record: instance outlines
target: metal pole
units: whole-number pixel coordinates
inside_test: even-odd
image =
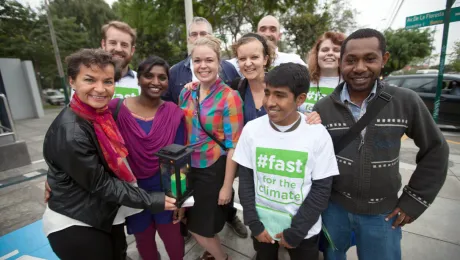
[[[56,62],[58,69],[58,71],[65,98],[65,103],[68,104],[69,102],[69,97],[64,77],[64,75],[61,58],[60,59],[60,54],[57,43],[53,24],[50,11],[49,6],[48,0],[45,0],[45,7],[47,14],[48,25],[49,25],[51,39],[55,55]]]
[[[188,26],[191,24],[193,17],[193,9],[192,0],[184,0],[185,10],[186,29],[186,39],[188,39],[189,33],[188,29],[189,30]],[[188,53],[190,53],[190,47],[187,43],[188,49]]]
[[[451,8],[455,0],[446,0],[446,8],[444,14],[444,23],[442,43],[438,76],[436,95],[434,105],[433,114],[433,118],[436,123],[438,120],[439,111],[440,105],[440,101],[442,89],[443,77],[445,65],[445,60],[447,45],[448,36],[449,30],[450,18]]]

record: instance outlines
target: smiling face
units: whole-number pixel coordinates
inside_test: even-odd
[[[167,73],[164,67],[159,65],[157,65],[152,67],[150,71],[143,73],[139,78],[139,85],[141,88],[141,95],[147,97],[151,99],[155,99],[159,98],[167,91],[168,85],[168,78]]]
[[[214,50],[209,47],[205,45],[201,45],[199,46],[195,46],[192,52],[193,69],[195,75],[201,83],[210,85],[214,83],[217,79],[219,67],[219,60],[217,54]]]
[[[278,21],[275,17],[271,16],[267,16],[263,18],[259,21],[257,33],[264,36],[269,40],[276,46],[277,46],[278,40],[279,42],[281,38],[280,25]]]
[[[75,79],[70,78],[69,82],[71,86],[75,91],[75,93],[81,101],[95,109],[100,109],[106,107],[113,96],[115,87],[114,83],[115,69],[113,65],[107,65],[102,68],[96,65],[91,65],[89,68],[84,65],[80,65],[79,73],[77,75]]]
[[[325,69],[338,71],[337,70],[339,66],[340,52],[340,45],[336,45],[329,39],[325,39],[320,45],[318,51],[318,64],[321,70],[325,70]]]
[[[102,49],[111,53],[113,58],[117,61],[122,68],[125,68],[130,62],[134,53],[135,49],[132,43],[133,38],[129,33],[125,32],[114,27],[110,27],[107,31],[105,35],[105,39],[103,39],[101,43]]]
[[[237,52],[238,65],[244,77],[250,80],[258,78],[264,78],[265,72],[265,67],[268,60],[268,56],[264,55],[263,46],[261,42],[256,39],[251,41],[238,47]]]
[[[379,40],[375,37],[371,38],[353,39],[346,44],[341,63],[341,70],[342,76],[348,87],[353,91],[357,92],[370,91],[373,87],[375,82],[380,75],[382,69],[390,57],[387,51],[383,56],[379,44]]]
[[[305,102],[306,96],[305,92],[301,94],[296,98],[295,96],[288,86],[274,87],[268,84],[264,90],[265,94],[263,101],[263,105],[265,109],[270,120],[274,123],[278,125],[284,126],[289,125],[295,122],[298,117],[297,108]]]

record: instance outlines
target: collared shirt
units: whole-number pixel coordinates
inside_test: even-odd
[[[193,80],[192,71],[193,67],[191,65],[191,56],[189,56],[185,59],[171,67],[169,75],[169,82],[168,89],[164,96],[161,98],[166,101],[171,101],[178,104],[180,94],[185,85]],[[220,69],[219,76],[226,84],[230,86],[232,80],[238,77],[238,73],[232,65],[226,61],[222,60],[220,64]]]
[[[193,67],[193,61],[194,60],[190,59],[190,65],[192,76],[192,81],[194,82],[199,81],[194,72]]]
[[[210,88],[209,93],[200,104],[200,119],[203,126],[207,131],[224,144],[226,148],[235,148],[243,127],[243,115],[242,100],[237,91],[233,90],[223,83],[221,79],[217,79],[216,83]],[[220,156],[227,154],[221,147],[204,132],[198,120],[197,111],[197,94],[200,88],[196,87],[192,90],[184,89],[181,93],[179,99],[179,106],[184,112],[188,137],[187,144],[195,150],[192,154],[192,167],[201,168],[205,168],[210,166],[218,160]]]
[[[127,74],[122,77],[119,81],[115,82],[115,90],[113,98],[124,98],[138,96],[140,95],[140,86],[138,85],[137,72],[134,71],[129,68]],[[71,91],[71,99],[76,91],[73,88]]]
[[[345,83],[341,92],[340,97],[341,101],[348,107],[352,114],[356,122],[366,113],[367,107],[370,101],[376,96],[377,86],[377,82],[375,82],[374,86],[369,95],[362,103],[361,106],[357,105],[352,102],[348,91],[347,84]],[[364,137],[366,129],[365,127],[361,132],[361,136]]]
[[[274,62],[271,65],[270,69],[280,65],[280,64],[292,62],[293,63],[300,64],[307,67],[307,64],[301,59],[299,55],[293,53],[289,53],[279,52],[277,47],[276,49]],[[241,72],[239,67],[237,58],[233,58],[229,60],[226,60],[233,65],[238,72],[239,76],[243,76]]]

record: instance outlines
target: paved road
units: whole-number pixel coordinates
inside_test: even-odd
[[[47,168],[42,159],[41,147],[47,128],[60,110],[47,110],[44,118],[40,119],[16,121],[16,127],[20,138],[26,141],[29,149],[33,164],[28,166],[0,173],[0,236],[0,259],[16,259],[22,255],[28,254],[39,259],[54,259],[47,246],[47,239],[40,235],[41,229],[40,220],[45,208],[43,201],[44,177],[39,175]],[[428,259],[458,260],[460,253],[460,225],[458,225],[458,216],[460,216],[460,133],[445,132],[444,134],[449,143],[451,151],[449,158],[449,170],[447,180],[438,197],[429,209],[415,222],[404,227],[402,244],[403,260]],[[227,227],[221,233],[222,242],[233,259],[253,259],[254,253],[251,239],[241,239],[235,236]],[[407,183],[415,166],[415,156],[418,150],[412,140],[404,138],[400,155],[400,168],[403,184]],[[204,250],[192,240],[186,247],[186,259],[196,259]],[[128,252],[131,259],[140,259],[132,237],[128,237],[129,247]],[[348,259],[357,259],[355,249],[351,248],[348,254]],[[168,259],[160,240],[160,252],[164,259]],[[12,179],[16,184],[2,187],[1,184],[10,183]],[[280,251],[281,259],[286,259],[286,252]],[[238,187],[238,181],[235,181],[234,186]],[[24,234],[29,234],[27,241]],[[30,243],[30,239],[37,239]],[[10,253],[10,257],[4,256]]]

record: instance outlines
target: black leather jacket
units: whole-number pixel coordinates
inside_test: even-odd
[[[55,119],[46,133],[43,150],[44,157],[49,167],[47,180],[52,191],[48,204],[50,209],[66,216],[83,222],[93,227],[106,231],[110,231],[120,205],[142,209],[148,209],[155,213],[164,211],[164,192],[149,193],[126,182],[119,180],[111,171],[103,157],[102,151],[98,143],[94,129],[91,123],[76,115],[70,108],[66,107]]]

